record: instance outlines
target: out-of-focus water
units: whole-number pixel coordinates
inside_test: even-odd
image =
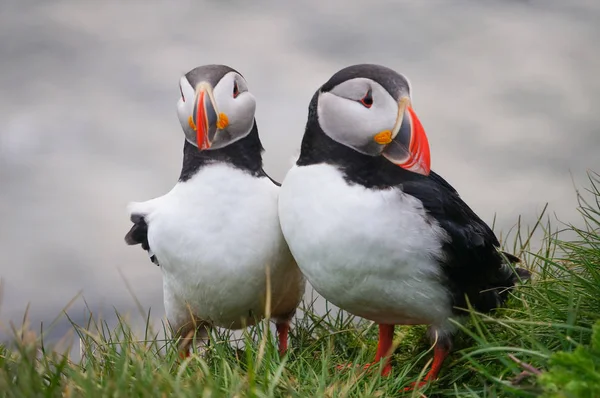
[[[5,294],[0,311],[1,324],[20,319],[29,301],[32,322],[50,321],[80,289],[91,308],[110,314],[113,306],[126,313],[136,308],[123,280],[127,279],[138,299],[158,317],[163,316],[161,274],[140,249],[125,246],[122,238],[130,226],[125,209],[127,202],[159,196],[171,188],[178,176],[183,138],[175,112],[179,75],[202,63],[226,63],[243,73],[258,100],[257,119],[264,146],[266,171],[281,181],[296,155],[313,92],[335,72],[350,64],[366,62],[384,64],[406,74],[412,81],[415,108],[429,135],[433,168],[450,181],[473,208],[489,223],[497,213],[497,229],[507,230],[521,213],[530,222],[547,202],[563,221],[577,222],[571,172],[577,183],[584,183],[586,169],[600,170],[600,114],[594,106],[600,96],[600,4],[596,1],[377,1],[373,2],[323,1],[286,2],[240,1],[53,1],[3,0],[0,6],[0,270]],[[79,300],[70,311],[77,321],[84,314]]]

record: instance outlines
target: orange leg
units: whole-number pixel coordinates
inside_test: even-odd
[[[276,326],[278,337],[278,344],[279,352],[280,356],[284,356],[288,348],[288,336],[290,327],[289,322],[285,322],[281,323],[277,323]]]
[[[374,360],[374,364],[378,364],[381,359],[385,358],[385,362],[382,371],[382,376],[387,376],[391,371],[391,350],[393,341],[394,331],[395,325],[379,325],[379,338],[377,352]]]
[[[424,386],[430,381],[437,379],[439,373],[443,363],[449,353],[449,349],[436,344],[434,348],[434,356],[432,366],[430,370],[422,381],[418,383],[412,383],[410,387],[405,388],[404,391],[410,391],[415,388],[419,388]]]
[[[385,362],[382,371],[382,376],[388,376],[391,371],[391,365],[390,361],[392,352],[391,351],[393,340],[395,325],[381,324],[379,326],[379,337],[377,351],[373,362],[364,366],[364,370],[372,366],[378,364],[381,360],[385,358]],[[336,368],[340,370],[345,369],[353,365],[340,365]]]
[[[191,354],[190,349],[189,347],[185,349],[180,351],[179,354],[179,356],[181,360],[185,360],[185,359],[190,357]]]

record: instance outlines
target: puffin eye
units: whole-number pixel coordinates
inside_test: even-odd
[[[233,98],[237,98],[237,97],[239,94],[239,89],[237,81],[234,81],[233,92]]]
[[[364,106],[367,108],[371,108],[372,104],[373,105],[372,91],[370,88],[365,95],[359,102]]]
[[[181,97],[183,102],[185,102],[185,100],[182,90],[181,85],[179,86],[180,90]]]

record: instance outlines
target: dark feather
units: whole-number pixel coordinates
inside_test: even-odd
[[[203,166],[219,162],[223,162],[246,172],[254,176],[261,176],[266,175],[262,167],[262,154],[263,148],[259,137],[257,125],[255,120],[252,130],[247,136],[219,149],[200,151],[197,147],[185,140],[183,151],[183,162],[179,182],[185,182],[195,175]]]
[[[150,256],[151,261],[158,266],[159,266],[158,260],[157,260],[155,255],[151,253],[149,246],[147,235],[148,233],[148,226],[145,219],[143,215],[137,214],[132,214],[130,218],[134,225],[132,227],[125,237],[125,242],[129,245],[134,245],[141,244],[142,248],[148,252]]]
[[[522,260],[518,257],[512,254],[502,251],[501,253],[504,255],[511,264],[520,263],[521,261]]]
[[[498,239],[486,223],[478,217],[451,186],[440,176],[432,172],[430,176],[401,183],[398,187],[406,194],[413,196],[421,201],[429,217],[440,225],[446,232],[449,238],[443,245],[445,257],[441,262],[454,298],[454,306],[466,309],[465,295],[473,307],[480,311],[486,312],[503,304],[508,297],[508,292],[519,279],[528,276],[528,271],[518,268],[514,270],[510,264],[520,262],[518,257],[499,250],[500,245]]]
[[[278,182],[271,177],[263,170],[262,172],[264,176],[265,176],[271,180],[271,182],[275,185],[279,187],[281,187],[281,183]]]

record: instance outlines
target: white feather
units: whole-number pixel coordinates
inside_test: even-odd
[[[224,164],[212,164],[204,167],[188,181],[178,184],[166,195],[150,201],[131,205],[130,210],[144,213],[148,226],[148,242],[162,268],[165,310],[170,323],[176,328],[190,320],[190,313],[217,326],[235,329],[252,324],[252,316],[263,317],[265,310],[266,277],[267,267],[271,270],[272,314],[282,316],[295,309],[304,291],[304,280],[291,255],[281,232],[277,211],[278,188],[267,178],[257,178],[243,171]]]
[[[331,165],[321,164],[291,168],[282,185],[279,202],[279,212],[283,233],[300,268],[313,287],[330,302],[351,313],[384,324],[432,324],[442,326],[451,312],[450,298],[440,279],[442,271],[436,261],[442,256],[442,244],[447,235],[435,222],[427,223],[421,202],[396,190],[372,190],[359,185],[349,185],[338,169]]]

